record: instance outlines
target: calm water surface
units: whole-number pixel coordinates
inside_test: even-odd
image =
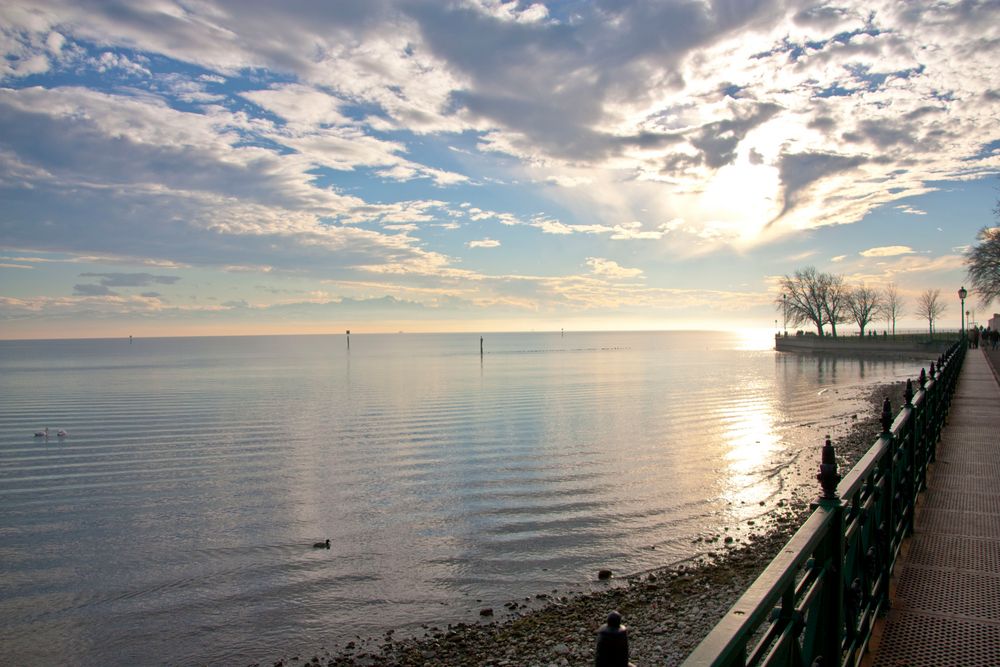
[[[758,502],[814,491],[813,474],[823,433],[842,433],[865,385],[915,375],[919,362],[834,359],[776,354],[768,338],[752,340],[727,333],[487,334],[482,360],[477,335],[354,335],[349,352],[339,336],[0,342],[0,651],[6,664],[241,664],[338,645],[360,634],[477,619],[477,609],[592,580],[600,567],[627,574],[689,557],[700,546],[691,542],[766,511]],[[67,438],[34,438],[43,427],[69,430]],[[332,550],[314,550],[311,543],[330,537]]]

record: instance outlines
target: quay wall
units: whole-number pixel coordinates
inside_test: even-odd
[[[785,336],[777,335],[775,339],[775,350],[786,352],[811,353],[870,354],[927,357],[938,357],[955,341],[951,338],[929,340],[925,337],[906,337],[892,338],[877,336],[802,336]]]

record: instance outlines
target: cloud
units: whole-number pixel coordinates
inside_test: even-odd
[[[143,287],[152,284],[160,284],[171,285],[182,279],[178,276],[155,275],[147,273],[96,273],[88,272],[86,273],[81,273],[79,277],[84,277],[99,278],[99,284],[106,287]]]
[[[98,284],[78,284],[74,286],[74,294],[82,296],[113,296],[117,294],[107,287],[108,286]]]
[[[965,268],[964,256],[956,254],[948,254],[935,257],[920,255],[903,255],[885,259],[877,263],[875,273],[859,273],[846,276],[849,283],[860,283],[877,284],[884,281],[900,280],[900,284],[905,287],[910,286],[921,276],[930,276],[933,281],[929,286],[936,287],[937,276],[942,273],[960,271]],[[910,291],[917,291],[910,287]]]
[[[635,278],[643,274],[642,269],[632,268],[626,268],[621,266],[615,261],[603,258],[593,257],[587,257],[586,263],[594,275],[616,279],[622,279]]]
[[[27,254],[58,253],[65,263],[94,257],[121,265],[215,268],[389,285],[396,289],[452,289],[463,280],[491,283],[495,302],[585,303],[587,289],[606,299],[608,287],[596,272],[555,282],[480,275],[471,261],[484,240],[515,247],[505,234],[541,237],[529,254],[558,245],[566,267],[639,245],[670,261],[730,245],[740,249],[818,226],[853,223],[880,206],[923,215],[905,203],[949,180],[982,178],[1000,169],[992,131],[1000,104],[993,82],[1000,79],[994,35],[982,27],[1000,24],[998,3],[858,3],[700,2],[693,0],[555,3],[414,0],[282,5],[224,0],[171,4],[11,0],[0,15],[0,244]],[[448,231],[482,220],[497,222],[495,238],[463,243]],[[103,307],[159,308],[154,298],[93,294]],[[95,273],[98,288],[132,287]]]
[[[915,251],[908,246],[882,246],[868,249],[860,252],[859,255],[866,257],[888,257],[909,254],[913,254]]]
[[[432,203],[408,202],[376,205],[317,186],[309,163],[300,156],[240,145],[238,136],[227,136],[217,124],[233,117],[218,118],[174,110],[155,99],[118,97],[87,90],[30,88],[20,90],[0,89],[0,148],[15,152],[21,161],[37,167],[30,175],[18,174],[19,185],[7,199],[3,242],[15,247],[132,258],[145,261],[202,265],[275,265],[297,269],[310,265],[353,265],[390,260],[398,264],[423,263],[429,255],[413,239],[323,222],[340,219],[347,224],[384,219],[402,221],[422,216]],[[13,224],[14,220],[32,219],[42,212],[48,220],[47,227]]]
[[[240,96],[275,114],[291,126],[303,130],[313,130],[328,126],[354,125],[354,121],[340,111],[346,105],[346,101],[319,89],[301,84],[278,84],[269,88],[242,92]]]
[[[493,248],[498,247],[501,245],[500,241],[488,238],[485,238],[481,240],[472,240],[465,245],[470,248]]]

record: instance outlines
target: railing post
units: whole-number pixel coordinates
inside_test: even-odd
[[[914,418],[914,432],[915,450],[917,457],[917,462],[915,490],[920,491],[926,488],[926,477],[927,469],[930,459],[929,443],[927,438],[928,428],[928,399],[926,389],[926,374],[925,369],[921,368],[920,375],[918,379],[919,391],[921,397],[919,409],[915,409]]]
[[[597,639],[595,653],[595,667],[616,667],[629,664],[629,649],[627,628],[621,624],[622,617],[618,611],[611,611],[608,616],[606,624],[599,629]]]
[[[942,384],[940,376],[940,369],[936,369],[932,361],[930,373],[928,404],[929,413],[928,417],[931,421],[930,446],[930,463],[936,462],[936,449],[943,427],[943,419],[944,403],[942,395]]]
[[[905,467],[904,472],[905,477],[903,491],[904,495],[903,502],[904,506],[903,510],[906,520],[904,531],[904,538],[913,534],[915,525],[915,504],[918,488],[917,436],[916,415],[912,401],[914,396],[912,380],[908,378],[904,392],[905,409],[907,415],[905,423],[903,442]]]
[[[837,470],[836,453],[828,434],[822,450],[821,463],[817,477],[822,489],[822,494],[817,501],[817,505],[831,512],[833,521],[824,543],[820,548],[817,560],[823,568],[823,588],[821,610],[822,620],[820,625],[823,629],[818,638],[815,657],[822,660],[822,665],[840,665],[845,628],[844,589],[843,571],[845,556],[845,520],[843,503],[837,492],[837,485],[841,478]]]

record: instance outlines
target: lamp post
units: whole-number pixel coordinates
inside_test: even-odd
[[[966,289],[962,286],[958,291],[958,295],[961,301],[962,325],[961,332],[961,336],[964,338],[966,334],[966,319],[965,321],[966,312],[964,308],[964,302],[966,298],[968,293]]]
[[[787,337],[787,295],[782,293],[783,313],[783,332]]]

